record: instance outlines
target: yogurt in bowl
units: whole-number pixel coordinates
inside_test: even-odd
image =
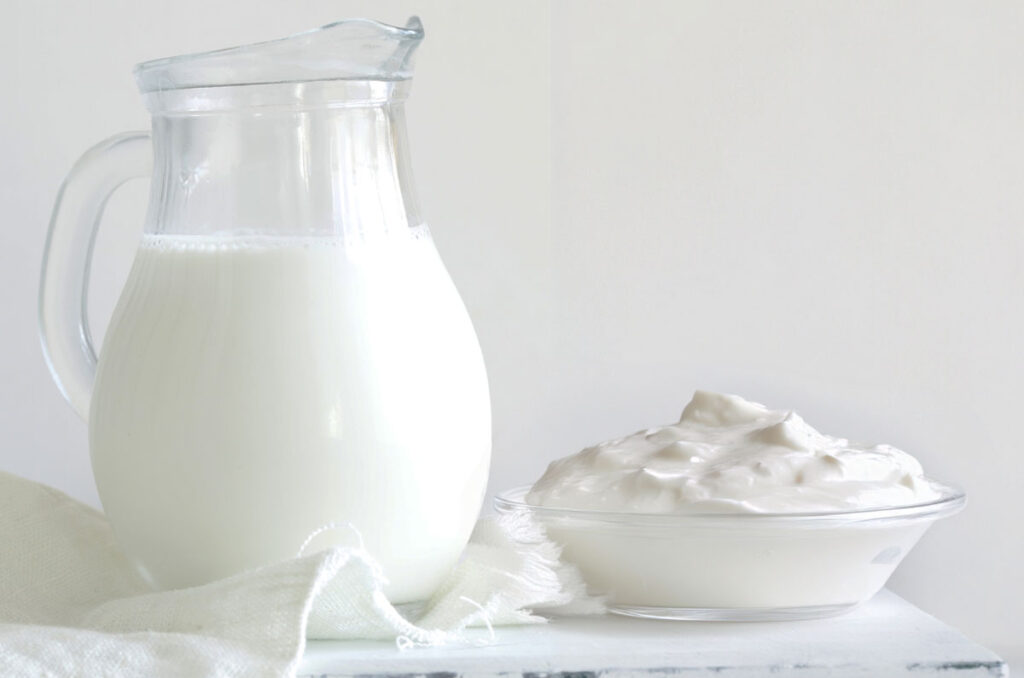
[[[811,618],[838,614],[872,597],[885,583],[901,560],[936,519],[958,512],[966,502],[964,492],[926,478],[917,459],[888,445],[864,445],[819,433],[793,412],[772,410],[737,396],[697,391],[677,423],[602,443],[552,463],[537,483],[502,494],[495,500],[498,511],[529,511],[544,524],[551,538],[562,545],[564,558],[578,566],[591,589],[607,596],[611,611],[639,616],[680,619],[756,620]]]

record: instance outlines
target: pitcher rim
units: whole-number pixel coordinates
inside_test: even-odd
[[[411,79],[411,54],[425,35],[422,22],[418,16],[412,15],[403,27],[361,17],[344,19],[282,37],[211,50],[164,57],[138,62],[132,70],[140,91],[144,94],[156,91],[275,83],[332,80],[371,80],[388,81]],[[345,27],[366,27],[379,31],[379,39],[385,39],[394,44],[395,49],[390,58],[376,67],[377,72],[340,73],[335,77],[297,77],[285,79],[280,78],[265,80],[241,77],[229,82],[212,81],[178,82],[168,73],[177,67],[200,66],[207,61],[216,61],[226,58],[243,57],[329,33]],[[376,69],[372,65],[363,65],[369,71]]]

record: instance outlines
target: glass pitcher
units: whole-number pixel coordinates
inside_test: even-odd
[[[281,40],[142,63],[134,73],[152,118],[152,132],[117,135],[88,151],[71,171],[57,198],[43,262],[40,314],[44,351],[57,386],[89,425],[90,453],[100,498],[121,545],[155,587],[192,586],[297,555],[312,534],[315,548],[359,541],[379,560],[394,603],[426,599],[459,558],[483,502],[490,455],[490,406],[483,360],[469,317],[420,216],[409,160],[403,104],[410,87],[412,53],[424,35],[415,16],[403,29],[367,20],[347,20]],[[92,242],[107,198],[123,181],[153,173],[144,233],[97,362],[84,310]]]

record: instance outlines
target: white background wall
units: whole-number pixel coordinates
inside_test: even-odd
[[[95,504],[84,429],[51,385],[39,351],[35,321],[38,268],[51,204],[63,175],[83,150],[106,135],[149,124],[129,74],[133,63],[145,59],[275,37],[352,14],[397,22],[419,12],[428,28],[409,109],[414,158],[427,219],[476,323],[491,377],[496,428],[491,491],[533,480],[550,460],[602,439],[673,420],[695,386],[737,392],[774,406],[795,408],[826,432],[893,443],[917,455],[934,476],[962,483],[972,496],[966,512],[932,530],[892,581],[895,590],[1011,657],[1022,652],[1024,589],[1020,483],[1024,317],[1024,5],[1013,2],[521,2],[178,0],[170,2],[15,0],[0,7],[0,206],[8,224],[0,237],[0,468],[48,483]],[[94,327],[103,328],[128,266],[147,194],[144,184],[127,187],[112,201],[98,248],[91,299]]]

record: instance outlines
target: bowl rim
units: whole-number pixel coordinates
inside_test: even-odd
[[[532,486],[517,486],[496,494],[493,500],[494,508],[500,513],[527,511],[541,517],[577,519],[581,521],[622,524],[627,523],[651,525],[681,525],[690,524],[744,527],[771,524],[798,526],[871,523],[897,521],[935,520],[956,514],[965,507],[967,499],[966,491],[955,485],[929,480],[941,493],[940,497],[930,501],[906,505],[873,507],[844,510],[809,512],[778,512],[734,513],[712,512],[677,514],[609,511],[574,508],[549,507],[528,503],[524,498]]]

